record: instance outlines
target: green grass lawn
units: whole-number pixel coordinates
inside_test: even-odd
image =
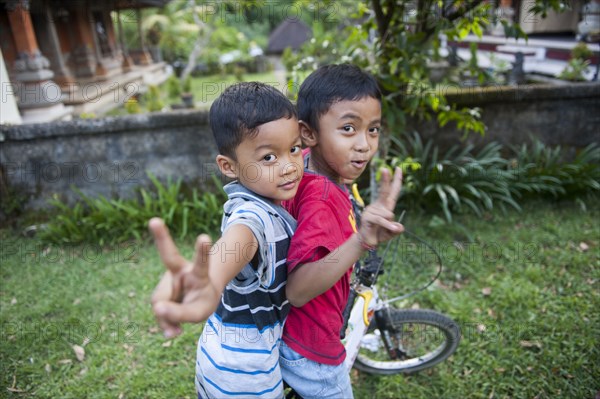
[[[458,351],[447,361],[430,370],[408,376],[376,377],[356,372],[352,374],[355,398],[594,398],[600,387],[600,227],[600,205],[594,204],[585,212],[578,206],[567,203],[534,202],[526,205],[522,213],[495,214],[482,217],[458,216],[456,226],[428,226],[429,219],[421,216],[407,217],[406,225],[433,244],[443,255],[445,267],[440,280],[427,290],[406,302],[405,306],[437,309],[460,322],[464,334]],[[187,325],[183,336],[166,342],[155,325],[148,298],[163,268],[151,243],[126,243],[117,248],[98,248],[92,245],[76,247],[43,245],[35,239],[16,238],[15,232],[1,229],[0,346],[0,398],[193,398],[195,349],[201,325]],[[416,288],[431,276],[431,270],[403,270],[400,261],[387,273],[388,284],[403,292]],[[187,242],[185,253],[190,254],[191,242]]]

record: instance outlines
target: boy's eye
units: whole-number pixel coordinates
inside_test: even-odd
[[[346,132],[352,132],[354,131],[354,127],[350,125],[345,125],[342,129]]]
[[[263,157],[263,159],[264,161],[271,162],[276,160],[276,156],[273,154],[269,154]]]
[[[298,145],[296,145],[291,148],[291,153],[294,154],[295,154],[301,151],[301,147]]]
[[[379,127],[374,127],[369,129],[369,132],[373,134],[379,134],[381,130],[381,128]]]

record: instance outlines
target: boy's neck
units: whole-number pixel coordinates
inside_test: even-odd
[[[318,174],[326,177],[338,185],[343,185],[342,178],[330,168],[326,161],[322,159],[318,151],[315,151],[315,148],[311,148],[308,163],[308,169]]]

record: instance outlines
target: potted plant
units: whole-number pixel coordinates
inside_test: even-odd
[[[182,91],[181,97],[182,101],[187,108],[193,108],[194,106],[194,102],[191,84],[191,77],[189,76],[183,80],[182,85]]]

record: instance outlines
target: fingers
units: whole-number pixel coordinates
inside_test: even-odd
[[[389,170],[386,168],[381,168],[381,174],[382,176],[379,189],[378,200],[380,202],[389,210],[394,210],[402,188],[402,179],[403,177],[401,168],[396,167],[394,173],[393,180],[390,176]]]
[[[169,302],[165,301],[159,301],[153,304],[153,311],[161,329],[163,330],[163,333],[166,338],[172,338],[179,335],[182,331],[179,323],[171,322],[168,316],[170,312],[169,307]]]
[[[394,210],[402,189],[403,175],[401,167],[396,167],[387,200],[388,202],[386,205],[387,209]]]
[[[178,272],[186,265],[187,261],[180,254],[163,220],[155,217],[150,220],[148,226],[153,236],[162,261],[168,270],[174,273]]]
[[[389,231],[390,233],[397,234],[403,232],[403,225],[388,218],[381,216],[377,215],[373,215],[373,217],[366,221],[363,220],[363,223],[367,222],[367,228],[382,228]]]
[[[211,250],[212,242],[211,238],[207,234],[203,234],[198,236],[195,246],[195,255],[193,263],[193,268],[192,272],[196,277],[201,278],[207,278],[208,274],[208,261],[209,255]]]
[[[152,304],[162,301],[171,299],[172,294],[173,276],[171,272],[164,273],[152,294],[151,301]]]
[[[196,323],[202,322],[204,320],[209,316],[211,312],[207,312],[203,306],[196,301],[185,303],[177,303],[166,301],[162,301],[153,305],[153,310],[163,331],[173,333],[178,328],[180,324],[185,322]]]

